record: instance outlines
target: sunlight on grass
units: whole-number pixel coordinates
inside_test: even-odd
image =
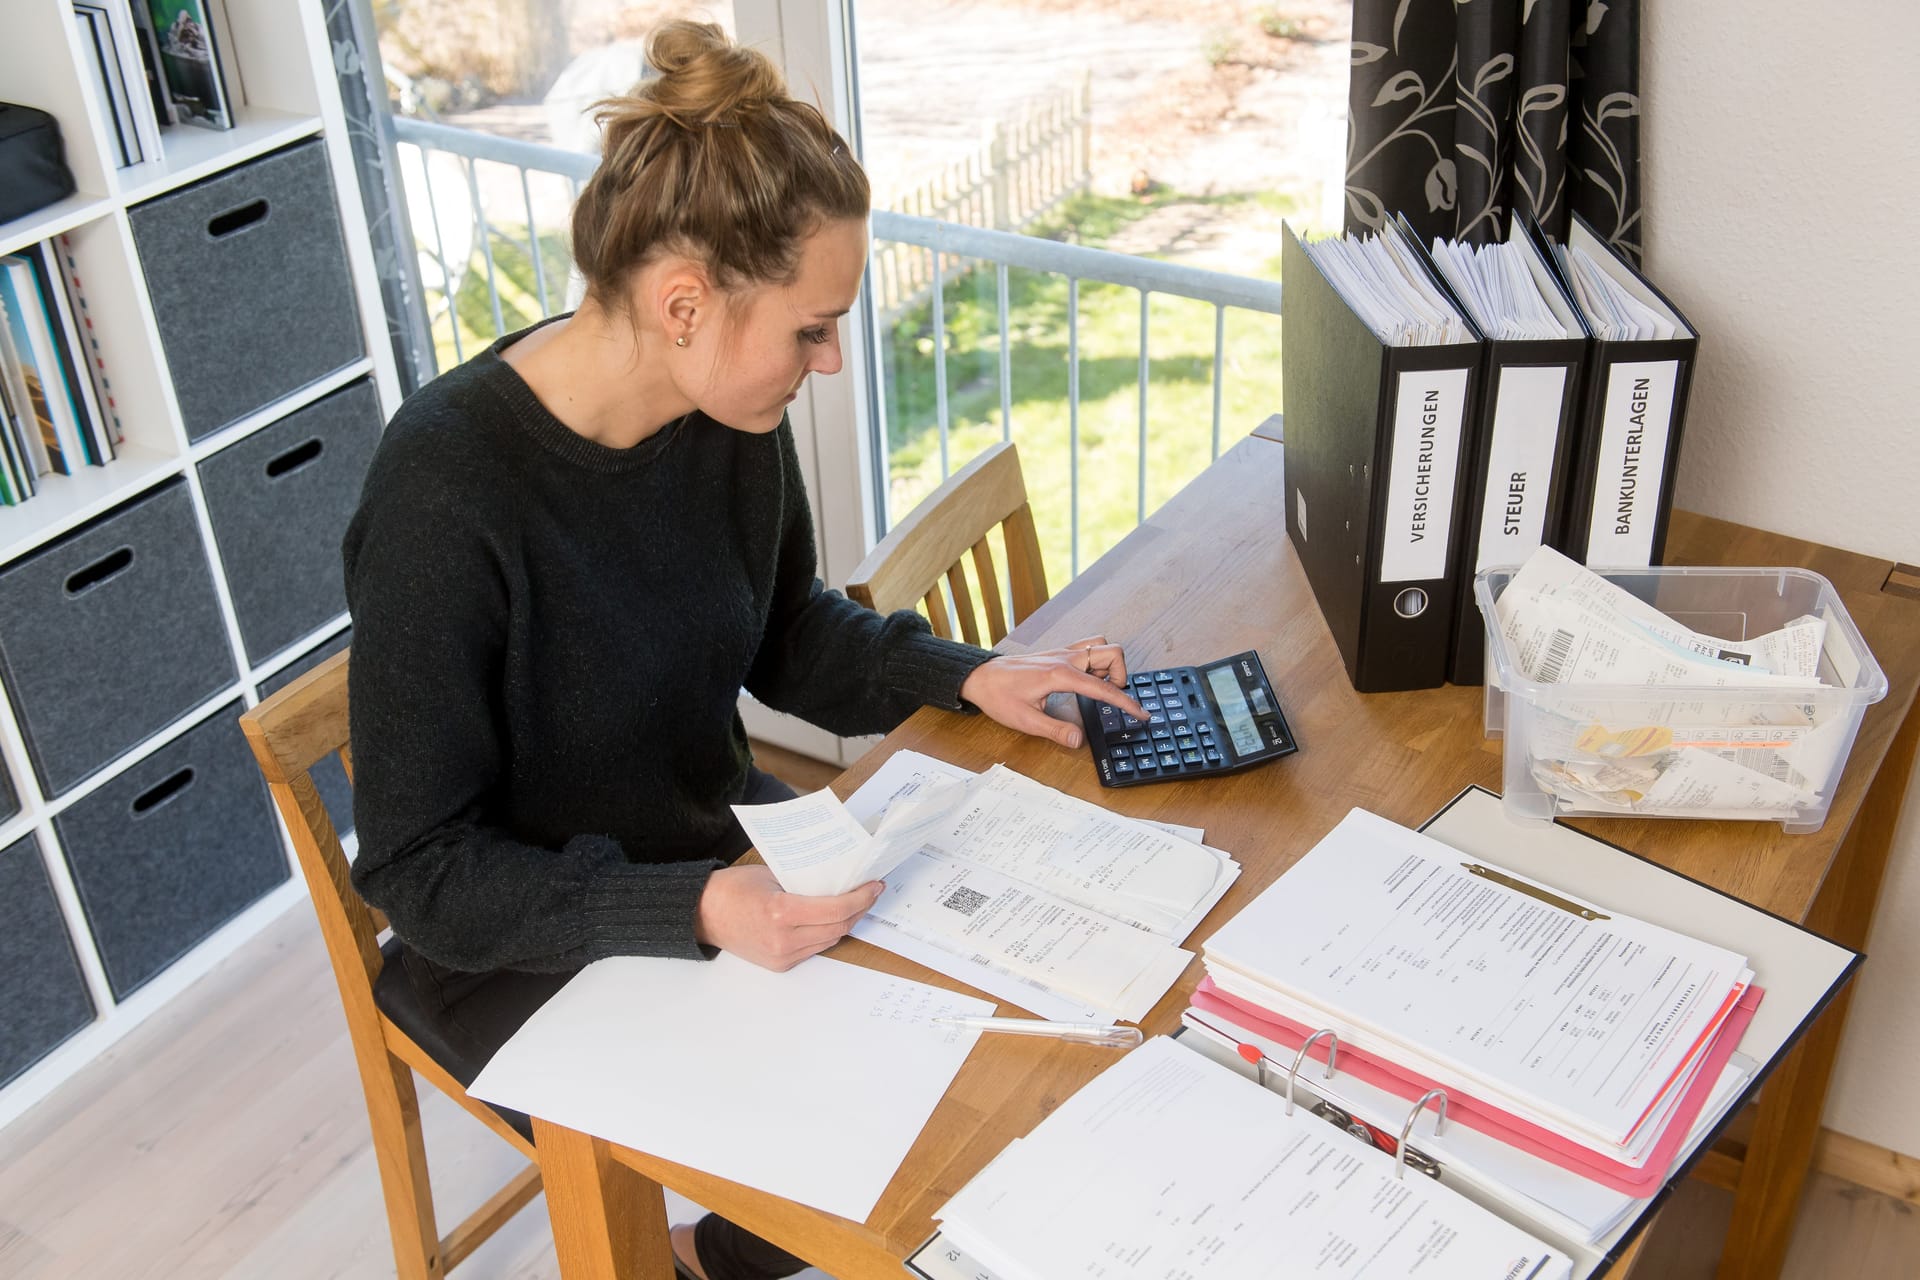
[[[1079,411],[1076,424],[1069,396],[1069,284],[1064,278],[1011,268],[1008,273],[1010,436],[1018,446],[1051,584],[1056,588],[1110,547],[1206,466],[1214,455],[1213,401],[1215,309],[1208,303],[1156,294],[1149,302],[1144,497],[1141,484],[1140,293],[1128,287],[1084,282],[1078,290]],[[1003,435],[996,275],[992,264],[958,263],[945,288],[943,313],[949,403],[948,464],[954,470]],[[890,328],[884,350],[889,520],[901,517],[942,480],[931,302],[907,310]],[[1224,450],[1280,407],[1280,317],[1230,308],[1226,312],[1219,445]],[[1096,247],[1149,210],[1135,200],[1084,196],[1070,203],[1044,233]],[[1264,276],[1278,278],[1277,248]],[[1080,514],[1076,538],[1072,516],[1076,495]],[[1077,493],[1071,459],[1079,459]]]

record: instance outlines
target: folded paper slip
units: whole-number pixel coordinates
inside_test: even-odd
[[[1665,1121],[1643,1168],[1611,1159],[1476,1097],[1448,1088],[1447,1122],[1458,1122],[1505,1141],[1523,1151],[1590,1178],[1604,1186],[1640,1198],[1651,1196],[1663,1185],[1689,1133],[1765,995],[1761,988],[1749,986],[1709,1047],[1703,1061]],[[1192,1007],[1251,1034],[1262,1036],[1296,1052],[1313,1030],[1223,992],[1209,978],[1202,981],[1192,1000]],[[1373,1052],[1343,1040],[1338,1048],[1335,1068],[1411,1101],[1440,1085]],[[1322,1039],[1308,1053],[1317,1062],[1325,1063],[1327,1046]]]

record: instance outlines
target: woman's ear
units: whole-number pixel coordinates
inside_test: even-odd
[[[686,259],[673,259],[661,264],[663,269],[656,278],[655,289],[657,312],[662,329],[668,339],[678,346],[691,345],[704,323],[710,318],[713,308],[714,293],[705,273],[698,264]]]

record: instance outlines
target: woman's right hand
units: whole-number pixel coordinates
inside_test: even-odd
[[[886,886],[875,880],[838,896],[813,896],[786,893],[767,866],[755,864],[723,868],[712,873],[696,909],[694,930],[697,941],[736,954],[756,964],[779,973],[838,942],[875,903]]]

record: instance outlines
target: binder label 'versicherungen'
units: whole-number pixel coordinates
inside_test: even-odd
[[[1399,376],[1380,576],[1382,582],[1429,581],[1444,578],[1455,492],[1467,377],[1466,369],[1403,371]]]
[[[1659,509],[1679,361],[1621,362],[1610,367],[1585,560],[1590,565],[1641,566],[1650,564]]]

